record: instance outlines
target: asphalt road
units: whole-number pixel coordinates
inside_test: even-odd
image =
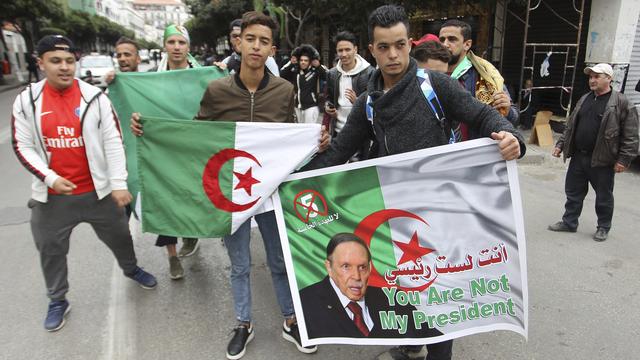
[[[42,326],[48,302],[35,248],[30,233],[26,203],[30,194],[30,175],[19,164],[11,149],[9,124],[10,108],[18,90],[0,93],[0,109],[6,117],[0,124],[0,181],[4,189],[0,195],[0,302],[3,306],[0,330],[0,359],[223,359],[234,317],[228,280],[229,262],[219,239],[203,239],[200,252],[184,261],[186,276],[182,281],[171,281],[168,276],[168,262],[164,250],[153,246],[154,236],[141,234],[137,222],[131,222],[139,264],[158,277],[159,285],[155,290],[144,290],[122,276],[111,255],[87,225],[79,225],[72,234],[69,267],[71,288],[68,297],[73,307],[66,326],[58,333],[47,333]],[[561,162],[548,159],[540,165],[520,165],[519,172],[526,227],[529,295],[529,340],[514,333],[502,331],[469,336],[454,342],[454,359],[629,359],[639,357],[640,289],[640,244],[638,237],[640,218],[640,177],[638,169],[617,176],[615,190],[616,206],[610,239],[598,244],[590,238],[595,229],[594,197],[592,193],[587,197],[579,231],[573,235],[548,232],[545,226],[561,218],[564,200],[563,186],[565,167]],[[315,355],[302,355],[280,336],[281,321],[258,232],[253,234],[252,285],[256,336],[243,359],[385,359],[386,346],[321,346]]]

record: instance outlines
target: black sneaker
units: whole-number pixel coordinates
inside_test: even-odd
[[[603,228],[601,228],[599,227],[593,237],[594,240],[600,242],[604,241],[607,239],[608,235],[608,230]]]
[[[65,318],[68,314],[71,308],[69,302],[66,300],[62,300],[58,301],[51,301],[48,307],[47,315],[45,321],[44,326],[47,331],[52,332],[56,331],[62,328],[65,324]]]
[[[403,360],[424,359],[426,354],[423,351],[424,345],[403,345],[405,346],[400,346],[389,349],[389,354],[393,360]]]
[[[552,224],[548,226],[548,230],[556,232],[571,232],[575,233],[577,229],[569,227],[566,223],[562,221],[558,221],[557,223]]]
[[[315,353],[317,350],[317,346],[314,345],[305,347],[302,346],[301,343],[299,331],[297,323],[295,323],[288,327],[285,320],[283,326],[283,330],[282,335],[284,339],[291,342],[296,345],[297,348],[300,352],[308,354]]]
[[[228,345],[227,350],[226,357],[231,360],[240,359],[245,353],[247,344],[254,338],[254,334],[253,329],[251,324],[247,325],[247,324],[242,323],[232,330],[234,334]]]

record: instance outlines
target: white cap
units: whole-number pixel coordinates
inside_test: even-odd
[[[606,63],[599,63],[594,66],[585,68],[584,71],[585,74],[590,75],[591,72],[605,74],[611,77],[613,76],[613,71],[612,66]]]

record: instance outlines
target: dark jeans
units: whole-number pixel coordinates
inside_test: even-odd
[[[452,356],[452,350],[453,340],[449,340],[443,342],[426,345],[427,349],[427,355],[425,360],[451,360]],[[409,345],[403,347],[408,348],[413,352],[419,352],[423,345]]]
[[[614,205],[613,191],[615,174],[613,166],[599,167],[591,167],[591,154],[576,151],[571,159],[567,173],[565,183],[565,191],[567,198],[563,220],[570,228],[578,228],[578,219],[581,213],[584,199],[587,194],[589,183],[596,193],[595,207],[598,220],[597,226],[608,231],[611,227]]]
[[[426,345],[428,353],[427,352],[426,360],[450,360],[452,357],[452,350],[453,340],[450,340],[442,342],[433,344]]]

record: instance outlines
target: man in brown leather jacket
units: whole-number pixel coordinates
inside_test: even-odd
[[[196,119],[205,120],[272,122],[294,122],[293,111],[294,90],[290,83],[268,72],[265,66],[267,58],[275,51],[273,42],[276,25],[270,17],[258,12],[252,11],[243,14],[240,37],[236,40],[242,53],[240,70],[232,75],[210,82],[202,98]],[[252,314],[252,302],[250,278],[251,268],[251,253],[250,244],[251,220],[247,220],[236,232],[223,238],[231,262],[230,279],[237,324],[232,331],[233,335],[227,347],[226,358],[234,360],[240,359],[245,353],[247,345],[254,337]],[[277,300],[284,319],[282,326],[282,335],[284,339],[293,343],[301,353],[314,353],[317,349],[317,345],[302,347],[296,319],[277,227],[273,209],[254,216],[261,234]],[[138,136],[142,135],[142,127],[138,120],[139,116],[134,113],[131,123],[131,131]],[[329,135],[324,130],[321,138],[320,149],[327,148]]]
[[[593,237],[597,241],[606,241],[611,225],[614,205],[613,190],[615,173],[624,172],[638,152],[638,115],[634,105],[630,103],[624,95],[611,88],[613,70],[609,64],[601,63],[591,67],[587,67],[584,71],[589,77],[590,92],[584,95],[577,103],[567,122],[567,126],[564,133],[558,141],[552,155],[558,157],[564,152],[563,159],[571,158],[566,177],[565,188],[567,199],[562,220],[548,227],[550,231],[576,232],[578,225],[578,221],[589,184],[593,187],[596,193],[596,212],[598,219],[597,230]]]

